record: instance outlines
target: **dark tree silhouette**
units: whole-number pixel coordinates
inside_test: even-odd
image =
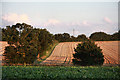
[[[112,35],[110,36],[112,36],[112,40],[120,40],[120,30],[117,32],[116,32]]]
[[[5,53],[4,51],[3,56],[5,56],[5,60],[4,61],[8,64],[14,63],[15,64],[21,63],[25,65],[28,64],[32,64],[37,58],[38,53],[39,55],[42,54],[43,51],[48,47],[49,47],[50,43],[51,45],[53,41],[53,35],[49,33],[46,29],[38,29],[34,28],[30,25],[23,23],[22,24],[18,23],[16,25],[8,26],[7,25],[6,29],[3,29],[4,35],[6,36],[5,38],[9,45],[5,49]]]
[[[102,52],[100,51],[102,51],[99,46],[98,48],[96,44],[95,46],[95,43],[89,40],[84,42],[83,42],[79,44],[78,44],[76,49],[74,49],[75,53],[74,55],[73,53],[74,60],[73,58],[73,63],[79,65],[85,66],[96,65],[102,65],[104,61],[104,57]]]
[[[78,35],[77,38],[78,41],[85,41],[89,39],[85,36],[87,35],[82,34],[80,35]]]
[[[96,41],[107,41],[111,40],[112,36],[103,32],[94,32],[96,33],[92,33],[89,38]]]
[[[56,40],[58,40],[60,42],[66,42],[77,41],[75,42],[80,41],[84,41],[89,39],[85,36],[87,35],[81,34],[83,35],[78,35],[78,37],[70,36],[70,34],[66,33],[62,33],[64,34],[56,34],[54,35]]]

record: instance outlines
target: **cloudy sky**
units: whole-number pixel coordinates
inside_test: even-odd
[[[33,27],[40,28],[45,28],[49,31],[54,34],[57,33],[62,33],[66,32],[72,35],[73,33],[73,29],[75,30],[74,35],[75,36],[79,35],[80,34],[84,34],[88,36],[92,33],[94,32],[103,31],[107,33],[111,34],[117,31],[118,29],[118,3],[116,2],[2,2],[2,9],[2,13],[0,13],[1,16],[0,17],[2,20],[2,24],[0,24],[1,27],[5,27],[5,26],[23,22],[32,25]]]

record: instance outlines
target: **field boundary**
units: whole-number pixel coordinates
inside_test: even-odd
[[[55,48],[59,43],[60,42],[57,42],[55,43],[54,44],[51,48],[52,48],[49,54],[49,55],[42,59],[40,60],[42,61],[37,61],[37,64],[35,60],[35,64],[32,65],[42,65],[39,63],[41,63],[49,57],[52,53]]]

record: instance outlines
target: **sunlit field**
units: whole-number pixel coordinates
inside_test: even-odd
[[[120,80],[120,28],[118,28],[119,23],[118,18],[118,14],[120,14],[120,2],[111,2],[103,0],[89,0],[91,1],[85,0],[45,0],[22,0],[16,1],[18,0],[12,0],[12,2],[8,0],[2,0],[0,3],[0,17],[1,21],[0,26],[0,61],[1,71],[0,75],[2,78],[2,80]],[[113,1],[119,1],[115,0]]]

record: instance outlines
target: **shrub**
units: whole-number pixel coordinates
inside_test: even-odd
[[[79,44],[78,44],[76,49],[74,49],[75,53],[76,54],[73,54],[74,59],[72,60],[73,62],[73,64],[82,65],[83,66],[98,65],[102,65],[104,61],[104,56],[102,52],[102,48],[101,50],[99,46],[98,48],[96,44],[95,46],[95,43],[89,40],[84,42],[83,42]]]

